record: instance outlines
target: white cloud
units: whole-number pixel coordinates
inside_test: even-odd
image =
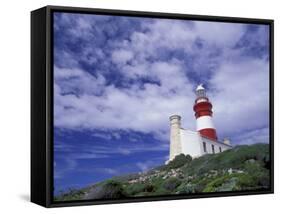
[[[156,166],[154,165],[160,161],[147,160],[149,161],[139,162],[137,162],[136,165],[142,172],[145,172],[149,170],[150,169],[152,168],[150,167]]]
[[[194,22],[195,24],[195,30],[200,38],[208,42],[209,43],[214,44],[221,47],[231,47],[237,43],[244,33],[246,28],[245,29],[245,24],[226,23],[220,22],[219,22],[197,21],[199,22]]]
[[[68,68],[59,68],[55,66],[54,69],[55,89],[55,95],[57,95],[61,93],[66,94],[64,93],[87,94],[96,94],[96,95],[101,93],[105,85],[106,81],[104,77],[102,75],[98,74],[95,76],[81,69],[73,68],[72,69]]]
[[[133,58],[133,54],[132,52],[127,50],[122,49],[120,50],[116,50],[112,52],[112,58],[113,62],[118,63],[126,64],[124,63],[126,63]]]
[[[120,172],[118,170],[110,168],[101,168],[101,171],[107,174],[116,175],[120,174]]]
[[[63,69],[55,68],[57,84],[55,84],[55,126],[73,129],[81,128],[84,129],[118,129],[140,131],[146,133],[154,132],[156,136],[167,139],[169,126],[169,116],[176,113],[186,115],[187,110],[192,108],[193,97],[192,86],[184,75],[182,65],[176,61],[170,62],[156,62],[151,64],[149,72],[156,79],[160,81],[161,85],[146,83],[143,88],[135,87],[127,89],[123,89],[117,88],[113,85],[105,86],[103,78],[96,78],[85,72],[75,69]],[[83,92],[78,97],[74,94],[62,94],[62,91],[67,92],[73,90],[79,85],[79,90]],[[102,96],[95,96],[95,92],[103,90]],[[192,116],[192,111],[189,111],[189,115]],[[193,126],[189,122],[189,127]]]
[[[263,143],[269,143],[269,128],[259,128],[261,129],[256,129],[243,134],[237,136],[236,138],[232,139],[232,141],[236,144],[243,145],[241,144],[246,144]]]
[[[139,162],[136,164],[139,169],[144,172],[148,170],[150,168],[150,164],[146,162],[145,163],[141,162]]]
[[[119,46],[120,45],[125,48],[132,49],[138,60],[147,60],[151,57],[156,56],[162,49],[163,51],[168,50],[181,49],[187,51],[191,51],[192,47],[192,44],[196,38],[196,32],[192,28],[192,23],[183,21],[167,20],[155,20],[151,21],[143,21],[141,24],[142,27],[141,31],[134,31],[130,37],[130,42],[126,41],[120,42]]]
[[[251,59],[243,60],[239,62],[224,62],[213,77],[210,82],[215,87],[217,92],[213,94],[211,94],[215,112],[214,117],[218,129],[224,135],[228,134],[229,135],[240,132],[243,130],[255,129],[261,127],[268,126],[269,122],[269,70],[268,61],[264,60]]]
[[[54,171],[54,178],[56,179],[60,179],[64,177],[66,173],[67,173],[73,170],[77,167],[77,163],[76,160],[70,159],[64,159],[64,167],[59,166],[61,165],[56,164],[56,169]]]
[[[123,39],[113,39],[108,42],[111,46],[102,50],[100,47],[89,46],[85,48],[79,60],[92,64],[102,59],[106,66],[113,65],[114,70],[92,70],[93,75],[80,68],[75,60],[76,55],[71,57],[68,53],[63,54],[67,61],[66,65],[72,68],[63,68],[55,67],[55,126],[70,129],[132,130],[147,133],[152,133],[161,139],[168,140],[169,128],[169,116],[173,114],[181,114],[183,119],[183,127],[194,129],[195,121],[193,110],[194,94],[193,90],[199,79],[204,79],[211,73],[208,83],[211,87],[210,98],[214,105],[214,118],[219,135],[229,135],[250,129],[256,129],[268,125],[268,79],[269,69],[267,59],[257,59],[243,56],[244,49],[231,49],[242,37],[246,31],[245,25],[229,23],[191,22],[168,20],[141,21],[141,29],[135,31]],[[111,84],[107,84],[106,78],[102,75],[107,72],[113,72],[128,81],[135,81],[128,84],[128,88],[121,88]],[[156,59],[163,51],[183,50],[187,57],[179,60],[176,55],[171,55],[169,60]],[[79,20],[84,33],[90,33],[93,27],[85,20]],[[191,79],[193,75],[191,68],[187,66],[186,61],[193,65],[198,79]],[[110,57],[106,56],[105,49],[109,51],[111,47]],[[141,79],[148,79],[153,82],[143,83]],[[202,47],[197,47],[196,43],[199,39]],[[263,42],[258,37],[259,45]],[[78,37],[83,38],[83,33]],[[262,32],[258,31],[259,36]]]

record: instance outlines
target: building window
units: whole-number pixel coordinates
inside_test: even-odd
[[[212,151],[213,155],[215,153],[215,149],[213,144],[212,146]]]
[[[206,145],[205,141],[204,143],[203,141],[203,151],[206,152],[207,152]]]
[[[219,146],[219,151],[222,152],[221,146],[220,148]]]

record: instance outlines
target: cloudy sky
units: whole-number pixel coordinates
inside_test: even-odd
[[[56,192],[71,187],[79,187],[117,175],[126,173],[144,171],[153,166],[163,164],[168,155],[169,145],[169,116],[176,114],[182,115],[182,127],[194,130],[196,125],[193,111],[194,91],[198,83],[203,83],[213,104],[214,122],[220,139],[226,137],[230,138],[233,144],[247,144],[269,141],[269,27],[265,25],[243,24],[199,21],[176,20],[80,14],[54,13],[54,126],[55,188]]]

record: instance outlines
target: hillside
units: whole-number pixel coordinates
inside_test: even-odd
[[[230,150],[217,154],[208,154],[198,158],[193,159],[189,156],[179,155],[167,165],[160,166],[143,173],[131,174],[110,179],[79,190],[70,190],[54,198],[59,201],[66,200],[95,199],[107,199],[129,197],[180,194],[186,194],[206,192],[240,191],[243,190],[259,190],[269,188],[270,180],[270,175],[269,171],[270,167],[269,148],[269,144],[255,144],[249,145],[237,146]]]

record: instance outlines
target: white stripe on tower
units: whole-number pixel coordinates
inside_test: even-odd
[[[212,119],[212,117],[210,116],[201,116],[197,118],[197,131],[199,131],[203,129],[212,128],[210,129],[215,129]]]

